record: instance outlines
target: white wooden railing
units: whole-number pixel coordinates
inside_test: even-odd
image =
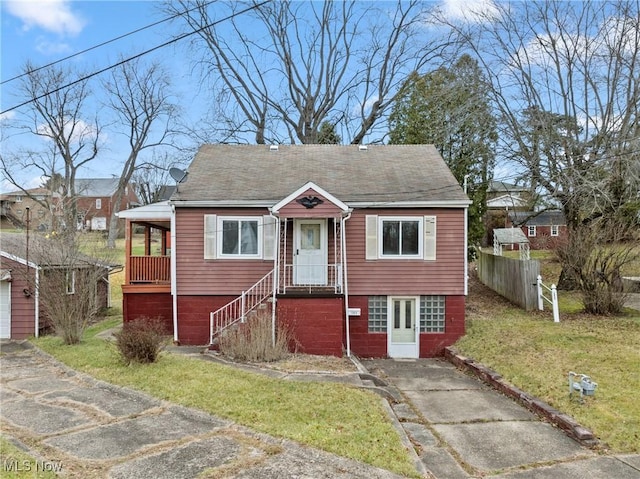
[[[296,288],[308,288],[312,290],[315,287],[332,288],[336,294],[342,291],[342,264],[332,264],[322,263],[324,264],[298,266],[291,264],[284,264],[283,273],[279,279],[279,292],[286,293],[287,289]],[[309,274],[300,273],[296,274],[296,268],[307,268]]]
[[[243,292],[240,296],[224,306],[215,311],[210,313],[210,344],[213,344],[214,338],[227,328],[239,322],[245,322],[248,314],[273,295],[273,269],[262,278],[249,289]]]
[[[538,274],[537,279],[538,309],[543,312],[544,308],[544,303],[545,301],[552,305],[553,314],[554,322],[556,323],[560,322],[559,315],[558,297],[557,292],[556,285],[552,283],[551,287],[546,286],[542,281],[542,277]],[[545,291],[550,292],[551,296],[550,298],[544,295]]]

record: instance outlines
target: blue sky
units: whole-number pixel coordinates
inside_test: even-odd
[[[38,66],[45,65],[166,18],[161,11],[162,1],[30,0],[0,0],[0,34],[1,60],[0,111],[6,111],[25,100],[16,94],[19,80],[9,80],[20,74],[27,60]],[[166,22],[64,61],[61,65],[73,63],[82,70],[95,71],[113,64],[120,56],[128,57],[166,42],[177,32],[177,26]],[[145,57],[149,60],[159,59],[170,71],[180,104],[192,121],[202,115],[205,102],[194,93],[198,88],[197,75],[190,76],[190,59],[181,44],[166,47]],[[79,173],[79,177],[107,177],[120,172],[121,158],[128,151],[112,136],[106,135],[107,144],[99,158]],[[477,8],[490,4],[491,0],[436,0],[433,4],[440,4],[451,18],[461,17],[470,7]],[[25,111],[25,107],[2,114],[3,126],[15,123]],[[2,151],[9,151],[16,142],[25,141],[25,135],[7,137],[6,132],[2,138]],[[40,179],[32,175],[23,177],[22,183],[27,187],[38,186]],[[0,185],[0,191],[14,190],[3,181]],[[95,83],[93,90],[99,97],[99,89]],[[33,134],[28,140],[33,141]]]

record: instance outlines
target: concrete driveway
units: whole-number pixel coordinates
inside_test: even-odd
[[[374,375],[384,379],[397,388],[406,401],[395,405],[394,409],[408,435],[418,447],[421,459],[428,470],[440,479],[462,479],[472,477],[491,477],[505,479],[585,479],[640,479],[640,455],[601,456],[570,438],[559,429],[543,421],[515,402],[473,377],[467,375],[445,360],[435,359],[401,360],[377,359],[362,361],[363,366]]]

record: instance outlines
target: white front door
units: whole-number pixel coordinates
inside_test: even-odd
[[[418,313],[419,298],[413,297],[390,297],[388,303],[388,356],[394,358],[419,358],[419,337],[418,330],[419,326]]]
[[[327,244],[326,219],[315,220],[296,220],[295,227],[295,236],[293,256],[294,256],[294,284],[299,285],[327,285]]]
[[[7,339],[11,337],[11,306],[10,302],[11,288],[11,283],[7,281],[0,281],[0,339]]]

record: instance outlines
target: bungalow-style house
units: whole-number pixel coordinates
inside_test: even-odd
[[[104,231],[109,229],[112,211],[116,206],[114,197],[118,186],[119,178],[79,178],[75,180],[75,187],[77,195],[78,227],[94,231]],[[117,209],[119,211],[130,208],[139,204],[139,200],[133,187],[130,185],[125,188],[125,193]]]
[[[557,245],[558,241],[566,239],[568,233],[565,218],[562,212],[558,210],[548,210],[540,212],[524,211],[511,212],[508,218],[510,227],[511,226],[520,228],[529,241],[530,248],[535,249],[553,249]]]
[[[163,318],[179,344],[216,344],[217,337],[227,326],[244,320],[251,310],[262,310],[272,315],[274,323],[289,324],[303,353],[332,355],[355,354],[364,357],[415,358],[437,356],[464,334],[466,282],[466,210],[470,202],[435,148],[430,145],[376,146],[299,145],[273,146],[205,145],[200,148],[184,177],[169,201],[121,212],[120,217],[127,218],[125,284],[122,291],[125,322],[143,316]],[[159,254],[151,255],[151,230],[170,232],[171,248],[163,238]],[[144,255],[132,255],[131,237],[141,226],[145,228]]]
[[[78,255],[73,258],[65,258],[58,247],[42,236],[35,234],[10,233],[2,232],[0,236],[0,339],[22,339],[32,336],[38,336],[40,332],[48,328],[49,324],[42,298],[42,294],[56,294],[51,287],[53,281],[63,284],[59,294],[74,295],[84,287],[79,283],[88,277],[95,281],[96,302],[99,308],[110,307],[110,290],[108,274],[114,265],[107,265],[85,255]],[[86,274],[91,269],[91,274]]]

